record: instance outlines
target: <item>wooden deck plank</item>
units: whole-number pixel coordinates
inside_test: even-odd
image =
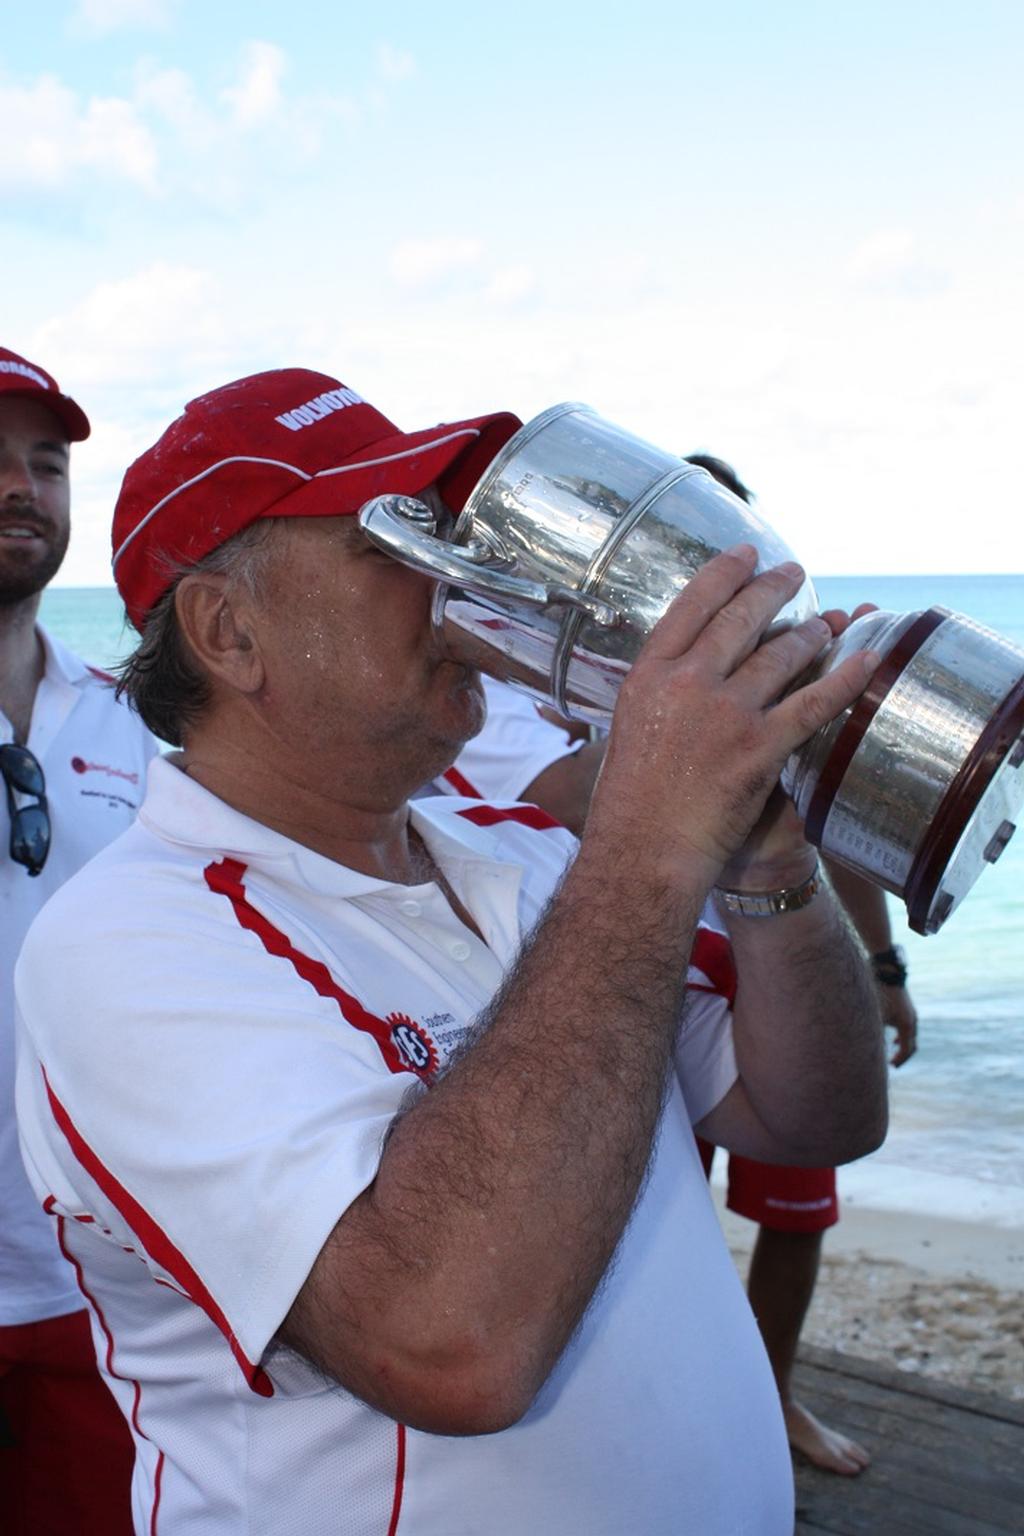
[[[862,1440],[873,1453],[872,1466],[858,1479],[841,1478],[801,1463],[797,1468],[797,1536],[983,1536],[1024,1536],[1024,1404],[961,1389],[887,1367],[818,1349],[803,1348],[795,1375],[796,1393],[827,1421]]]
[[[887,1399],[894,1395],[886,1389],[875,1401],[854,1402],[840,1390],[825,1391],[811,1372],[802,1376],[801,1393],[824,1420],[864,1443],[873,1456],[885,1452],[885,1465],[901,1476],[925,1475],[939,1482],[950,1481],[976,1499],[991,1497],[1015,1501],[1021,1494],[1022,1429],[1014,1427],[1011,1437],[994,1431],[992,1420],[968,1413],[940,1424],[919,1407],[912,1415],[899,1403],[893,1408]]]
[[[918,1523],[914,1530],[950,1531],[959,1536],[992,1536],[993,1532],[1008,1532],[1018,1536],[1024,1531],[1024,1506],[1021,1501],[958,1485],[954,1480],[933,1478],[924,1469],[910,1474],[906,1469],[888,1468],[877,1456],[870,1470],[856,1481],[859,1489],[863,1485],[867,1491],[858,1496],[857,1503],[878,1502],[889,1511],[900,1510],[909,1518],[911,1510]],[[811,1488],[814,1479],[803,1476],[804,1468],[797,1472],[798,1487],[804,1490]],[[830,1483],[840,1482],[826,1474],[816,1473],[815,1477],[830,1477]],[[846,1499],[834,1489],[842,1504]]]
[[[1024,1401],[1017,1401],[967,1389],[872,1361],[808,1345],[800,1347],[800,1365],[814,1367],[837,1376],[849,1378],[851,1382],[893,1388],[906,1397],[919,1397],[939,1403],[968,1408],[984,1416],[1024,1427]]]

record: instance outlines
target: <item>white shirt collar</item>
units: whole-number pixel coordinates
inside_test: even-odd
[[[289,879],[287,867],[290,863],[292,880],[310,890],[350,897],[395,890],[394,883],[350,869],[240,812],[187,776],[171,757],[157,757],[150,763],[146,798],[139,812],[139,821],[162,839],[186,849],[232,857],[248,865],[275,864],[275,878]],[[435,800],[414,802],[411,807],[412,823],[445,873],[454,865],[496,864],[476,846],[473,827],[454,813],[450,797],[439,797]]]
[[[41,762],[61,727],[80,697],[80,686],[95,676],[85,662],[40,624],[35,627],[44,650],[44,668],[33,704],[27,744]],[[0,712],[0,740],[11,740],[13,736],[9,720]]]
[[[84,661],[53,635],[41,624],[36,624],[36,630],[43,644],[45,659],[45,676],[52,681],[62,681],[75,686],[97,674]]]

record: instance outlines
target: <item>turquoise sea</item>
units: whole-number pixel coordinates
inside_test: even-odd
[[[922,1020],[918,1056],[892,1076],[893,1112],[889,1140],[870,1162],[923,1173],[980,1184],[1013,1186],[1024,1202],[1024,830],[1010,844],[999,863],[986,872],[940,934],[924,939],[908,931],[899,903],[893,903],[894,929],[909,954],[913,995]],[[827,577],[815,581],[824,606],[852,607],[865,600],[897,613],[939,604],[977,620],[1024,647],[1024,576]],[[93,664],[109,665],[131,650],[133,632],[124,626],[118,598],[112,588],[48,589],[43,602],[43,619],[56,633]]]

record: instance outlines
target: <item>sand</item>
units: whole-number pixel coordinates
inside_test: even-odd
[[[925,1377],[1020,1401],[1024,1400],[1024,1190],[956,1189],[960,1181],[936,1180],[908,1170],[887,1171],[882,1195],[872,1170],[843,1170],[840,1179],[842,1214],[840,1223],[826,1234],[823,1260],[816,1292],[803,1333],[804,1342],[919,1373]],[[715,1196],[729,1245],[743,1275],[757,1228],[723,1209],[723,1192],[716,1171]]]

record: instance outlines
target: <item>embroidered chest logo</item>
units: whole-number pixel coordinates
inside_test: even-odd
[[[422,1077],[429,1079],[437,1071],[439,1063],[436,1049],[430,1037],[421,1025],[405,1014],[395,1012],[388,1015],[386,1021],[390,1027],[392,1039],[400,1055],[410,1068]]]
[[[90,761],[76,755],[70,759],[70,765],[75,773],[82,775],[92,772],[100,773],[109,778],[118,778],[134,785],[138,785],[139,779],[138,772],[117,767],[112,765]]]

